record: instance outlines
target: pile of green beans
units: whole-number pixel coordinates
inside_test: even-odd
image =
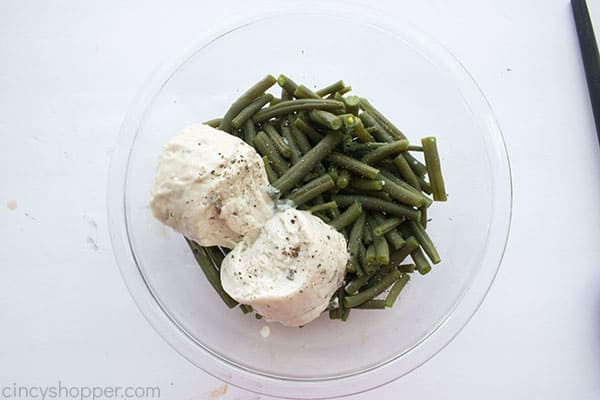
[[[419,144],[411,144],[405,135],[367,99],[347,94],[352,88],[340,80],[315,90],[295,82],[285,74],[275,78],[269,74],[250,88],[235,101],[223,116],[205,123],[240,138],[256,149],[264,161],[268,179],[282,200],[292,201],[297,207],[313,214],[343,234],[347,238],[349,258],[344,284],[331,298],[329,310],[330,318],[345,321],[352,309],[383,309],[392,307],[413,273],[427,274],[441,259],[426,229],[428,208],[436,201],[446,201],[446,191],[442,175],[436,137],[424,137]],[[236,305],[222,289],[213,270],[205,271],[212,285],[230,308]],[[203,256],[203,248],[191,243],[196,258]],[[253,311],[248,305],[239,305],[244,313]],[[265,93],[273,87],[277,88],[274,93]]]

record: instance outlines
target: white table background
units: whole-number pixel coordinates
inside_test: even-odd
[[[135,306],[121,278],[111,251],[106,219],[106,191],[109,162],[127,106],[154,69],[226,17],[253,8],[277,8],[277,1],[77,1],[0,0],[0,373],[0,385],[54,385],[59,380],[68,385],[126,385],[161,386],[162,399],[268,399],[233,387],[226,387],[179,356],[153,330]],[[350,398],[355,399],[600,399],[600,156],[570,6],[567,0],[429,1],[380,1],[378,7],[406,18],[449,48],[474,76],[494,108],[505,136],[512,166],[514,190],[513,225],[506,254],[498,276],[484,304],[462,333],[443,351],[416,371],[385,387]]]

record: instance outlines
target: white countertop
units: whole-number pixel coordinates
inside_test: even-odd
[[[109,385],[160,386],[162,399],[205,399],[244,400],[269,398],[224,385],[183,359],[158,336],[137,309],[122,280],[112,254],[107,227],[106,192],[110,156],[129,103],[153,70],[220,20],[253,7],[277,8],[277,1],[172,2],[103,0],[99,2],[3,0],[0,5],[0,246],[0,388],[16,385]],[[569,1],[426,0],[422,1],[378,2],[379,8],[400,14],[449,48],[473,75],[495,110],[505,136],[513,172],[514,200],[512,232],[501,270],[485,302],[470,323],[448,347],[416,371],[387,386],[351,399],[600,399],[600,156]]]

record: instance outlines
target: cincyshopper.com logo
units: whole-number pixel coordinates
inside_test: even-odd
[[[59,381],[56,385],[20,385],[16,383],[0,386],[0,399],[37,399],[41,400],[52,399],[77,400],[97,400],[120,399],[159,399],[161,395],[160,387],[140,386],[76,386],[66,385]]]

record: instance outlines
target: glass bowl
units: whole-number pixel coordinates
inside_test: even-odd
[[[255,392],[290,398],[321,398],[353,394],[376,387],[409,373],[437,353],[463,328],[485,297],[499,267],[509,232],[512,196],[509,164],[501,133],[489,104],[469,74],[449,52],[407,23],[359,9],[321,6],[315,3],[306,10],[289,8],[281,12],[243,18],[214,33],[153,76],[134,103],[124,123],[111,168],[108,205],[112,245],[124,279],[141,311],[165,340],[191,362],[219,379]],[[271,324],[267,339],[259,334],[265,322],[225,307],[197,266],[182,237],[154,220],[148,207],[151,183],[162,146],[186,125],[220,116],[241,92],[268,73],[285,73],[303,84],[321,86],[342,78],[353,87],[354,93],[368,98],[414,142],[427,135],[437,135],[450,200],[431,207],[429,231],[444,261],[425,277],[414,275],[394,308],[383,311],[353,311],[346,323],[322,317],[300,329]]]

